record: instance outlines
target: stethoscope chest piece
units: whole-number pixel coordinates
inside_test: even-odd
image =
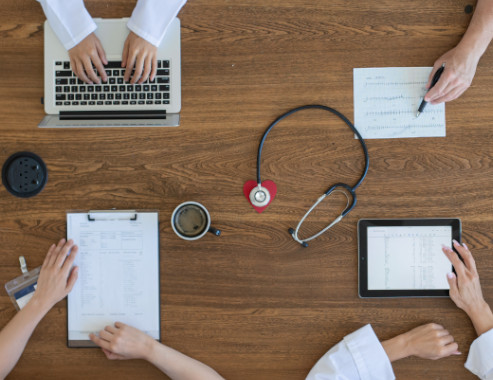
[[[264,207],[268,205],[270,201],[271,197],[270,198],[270,193],[267,188],[263,187],[259,184],[251,190],[250,193],[249,197],[250,201],[254,206],[259,207]]]
[[[265,210],[274,199],[277,193],[277,187],[275,183],[270,180],[266,180],[260,183],[254,180],[250,180],[245,183],[243,189],[244,195],[249,202],[255,210],[259,213]]]

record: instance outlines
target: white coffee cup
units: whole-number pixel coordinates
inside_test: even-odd
[[[182,239],[191,241],[200,239],[208,232],[210,232],[217,236],[219,236],[221,232],[211,226],[211,219],[208,210],[200,203],[192,201],[184,202],[177,206],[173,212],[171,218],[171,225],[175,233]]]

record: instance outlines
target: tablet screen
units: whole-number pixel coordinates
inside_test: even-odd
[[[452,266],[442,251],[442,245],[450,246],[452,239],[452,225],[442,226],[368,226],[367,231],[367,242],[368,290],[406,290],[429,289],[450,289],[445,275],[452,271]]]

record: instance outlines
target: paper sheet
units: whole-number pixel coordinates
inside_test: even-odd
[[[354,121],[357,129],[365,139],[376,138],[434,137],[442,137],[446,136],[445,121],[445,103],[434,105],[429,104],[417,119],[416,114],[420,104],[426,92],[426,84],[432,67],[390,67],[386,68],[353,68],[354,84]]]
[[[68,333],[69,341],[78,341],[89,340],[88,333],[97,333],[107,325],[112,325],[117,321],[125,323],[144,331],[155,339],[160,339],[159,258],[158,215],[156,212],[138,213],[137,220],[123,219],[99,219],[89,222],[87,213],[77,213],[67,214],[67,237],[73,239],[80,249],[74,264],[79,266],[79,277],[72,291],[68,296]]]

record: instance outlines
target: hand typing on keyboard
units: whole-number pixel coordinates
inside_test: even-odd
[[[148,79],[152,80],[155,78],[157,70],[157,47],[148,42],[134,33],[130,32],[125,42],[122,54],[122,62],[121,67],[125,68],[124,80],[133,84],[137,83],[141,84]],[[70,58],[72,70],[79,79],[88,84],[101,84],[101,79],[104,83],[108,81],[104,65],[108,64],[104,49],[96,35],[93,32],[77,45],[68,51]],[[99,73],[100,77],[96,74]]]
[[[132,32],[130,32],[125,42],[122,55],[122,67],[126,68],[124,78],[127,83],[131,79],[131,84],[137,83],[141,84],[149,78],[152,82],[153,81],[157,71],[157,47]],[[132,76],[132,71],[135,67],[134,73]]]
[[[107,64],[108,62],[106,58],[105,52],[99,40],[94,33],[91,33],[77,45],[68,51],[70,58],[72,69],[79,79],[89,84],[94,84],[92,83],[100,84],[102,79],[106,83],[107,78],[103,64]],[[101,76],[101,79],[96,74],[93,68],[93,64]]]

